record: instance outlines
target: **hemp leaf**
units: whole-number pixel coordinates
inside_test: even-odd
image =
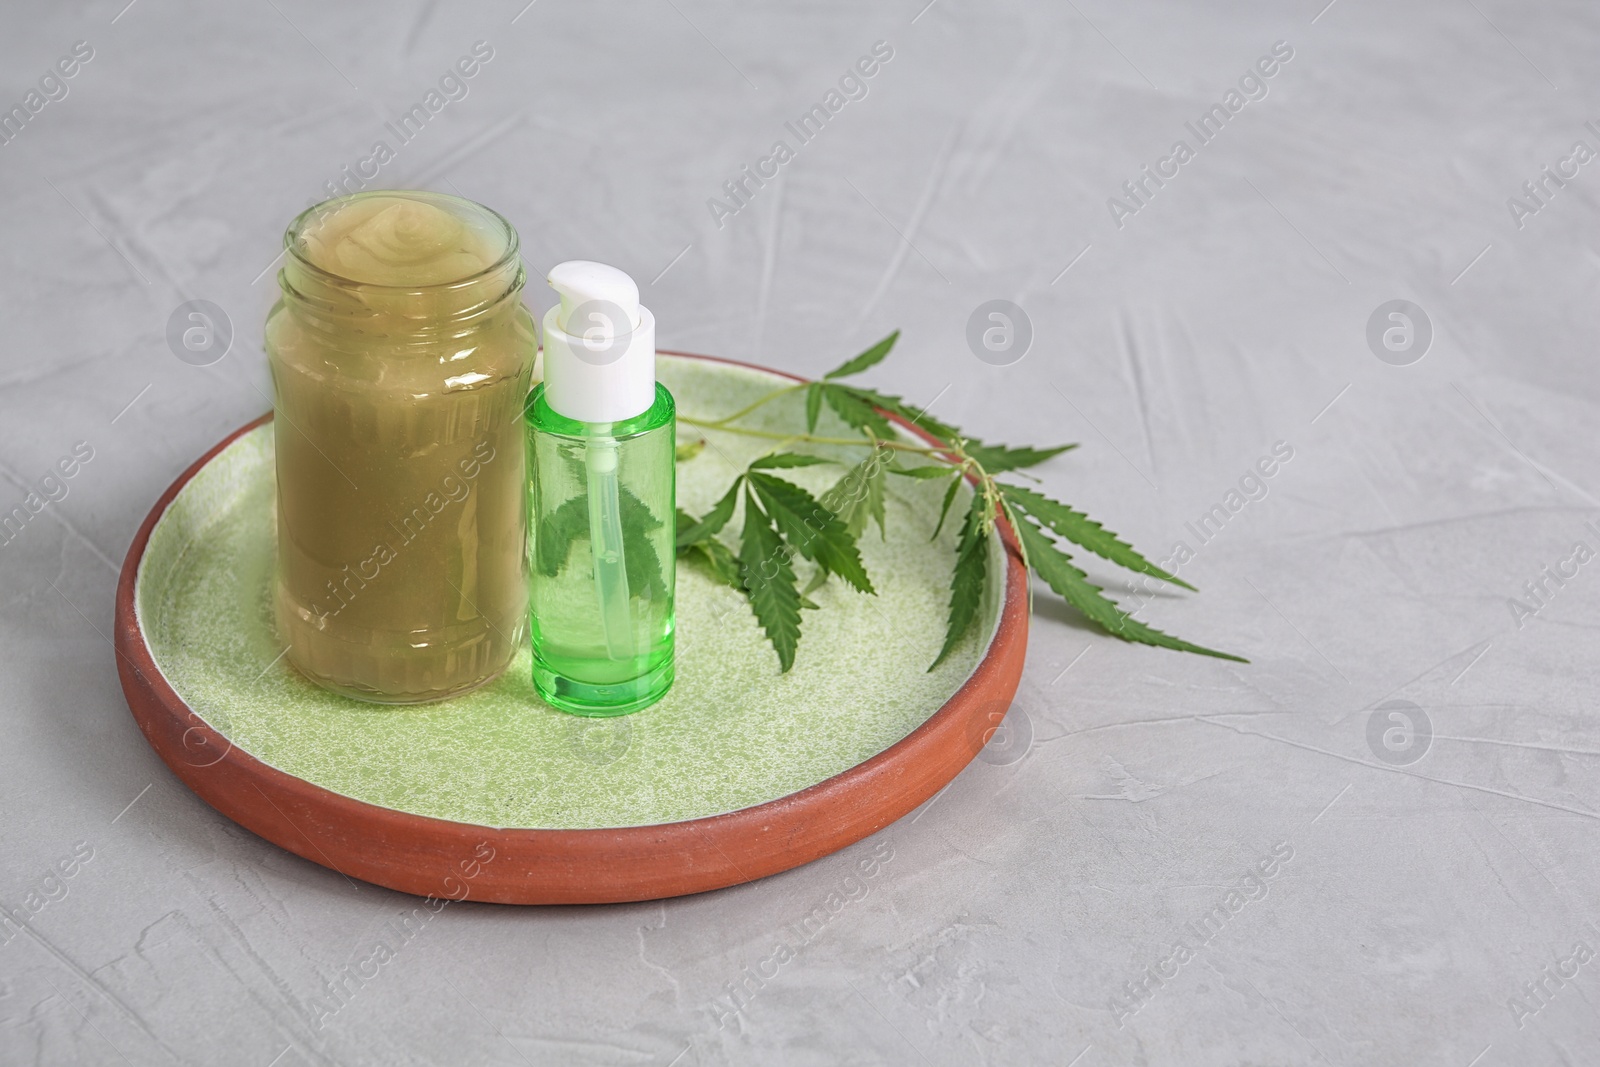
[[[982,493],[974,493],[958,538],[947,629],[944,644],[929,671],[938,667],[960,643],[976,621],[987,571],[988,520],[986,503]]]
[[[1152,563],[1116,535],[1085,515],[1029,489],[1001,483],[998,488],[1009,504],[1031,516],[1059,536],[1127,569],[1146,574],[1197,592],[1194,586]]]
[[[806,396],[806,424],[808,433],[814,432],[820,413],[823,400],[823,386],[819,381],[808,384]]]
[[[731,519],[737,500],[738,493],[743,481],[742,476],[735,480],[723,497],[703,518],[697,520],[680,510],[676,540],[677,547],[681,549],[715,537]]]
[[[660,560],[657,555],[653,534],[662,527],[662,522],[639,497],[624,487],[620,493],[620,522],[622,527],[624,563],[630,597],[643,596],[651,600],[660,600],[666,597],[666,588]]]
[[[699,538],[685,538],[685,533],[711,524],[709,513],[705,520],[698,519],[682,509],[676,509],[678,536],[677,555],[680,560],[697,558],[705,563],[712,576],[722,583],[742,592],[743,588],[737,559],[727,546],[715,537],[715,531]],[[732,498],[742,482],[737,481],[728,494]],[[727,515],[717,525],[718,530],[726,523]],[[730,503],[729,514],[733,510]]]
[[[963,480],[959,470],[956,470],[952,476],[942,501],[939,519],[932,534],[929,538],[930,542],[937,539],[940,533]]]
[[[765,455],[749,464],[749,469],[795,468],[829,463],[833,461],[817,456],[798,453],[787,453],[782,452]]]
[[[666,587],[653,535],[663,524],[631,490],[623,488],[619,496],[625,570],[630,596],[665,597]],[[587,493],[579,493],[543,516],[533,532],[533,565],[542,576],[555,577],[568,565],[575,543],[589,541],[590,531]]]
[[[899,338],[901,332],[897,329],[876,344],[824,375],[824,381],[853,375],[870,368],[883,360]]]
[[[677,551],[680,558],[701,560],[718,580],[745,592],[761,625],[778,651],[781,671],[790,670],[799,639],[799,610],[820,608],[808,596],[835,573],[861,592],[875,592],[859,557],[855,534],[833,509],[802,488],[765,471],[772,469],[804,467],[831,461],[798,453],[779,453],[754,460],[703,518],[681,510],[677,511]],[[743,488],[746,515],[738,556],[717,538],[732,517]],[[797,554],[816,563],[818,569],[804,592],[799,591],[791,559]],[[884,460],[877,461],[878,472],[867,476],[881,481]],[[867,470],[865,460],[851,471]]]
[[[880,408],[909,422],[916,428],[930,434],[946,445],[951,445],[964,436],[959,429],[934,417],[926,410],[910,403],[901,398],[864,387],[831,386],[836,390],[847,390],[853,399],[873,407]]]
[[[872,520],[886,537],[886,476],[889,472],[915,480],[949,479],[931,540],[938,539],[964,481],[975,486],[957,537],[945,642],[930,670],[944,662],[976,625],[987,575],[990,537],[1002,517],[1016,530],[1028,567],[1058,595],[1097,626],[1122,640],[1242,662],[1242,658],[1175,638],[1133,618],[1095,586],[1054,538],[1076,545],[1118,566],[1193,590],[1193,586],[1155,564],[1097,521],[1035,490],[995,480],[997,474],[1027,470],[1078,446],[1070,444],[1041,448],[982,442],[898,396],[839,381],[881,364],[900,337],[897,330],[816,381],[782,388],[717,421],[680,416],[680,422],[710,429],[833,446],[858,444],[869,452],[818,500],[801,487],[767,472],[834,461],[793,452],[775,452],[753,461],[703,519],[678,512],[678,554],[700,557],[719,579],[743,588],[785,671],[792,666],[799,637],[800,610],[818,607],[808,596],[835,574],[861,592],[875,592],[859,556],[858,540]],[[804,388],[805,432],[786,435],[733,425],[773,399]],[[545,521],[553,527],[548,536],[542,526],[537,547],[542,567],[548,554],[566,556],[561,537],[571,517],[559,512]],[[859,441],[813,436],[824,405],[861,436]],[[743,489],[744,525],[737,556],[716,537],[732,518]],[[799,589],[791,560],[796,553],[818,565],[804,592]],[[907,422],[936,442],[932,447],[903,439],[889,417]],[[927,459],[920,466],[900,466],[894,461],[907,452]],[[682,448],[679,461],[691,460],[699,448]]]
[[[1030,519],[1022,518],[1015,525],[1031,567],[1050,588],[1106,632],[1123,640],[1214,657],[1237,662],[1249,662],[1240,657],[1183,641],[1138,621],[1102,594],[1101,588],[1092,584],[1085,573],[1074,565],[1069,557]]]
[[[779,529],[788,545],[829,573],[838,575],[860,592],[874,593],[873,586],[862,564],[854,538],[837,516],[802,488],[790,482],[752,468],[746,475],[747,482]]]
[[[730,549],[719,540],[707,540],[692,544],[681,551],[679,555],[698,555],[707,565],[713,576],[723,583],[734,589],[743,591],[739,562]]]
[[[850,401],[880,408],[903,419],[932,436],[947,448],[959,448],[989,475],[1031,467],[1079,446],[1070,444],[1041,449],[989,444],[963,435],[959,429],[934,417],[926,410],[909,403],[899,397],[860,387],[824,386],[834,391],[848,389]],[[880,438],[888,435],[877,433]]]
[[[889,473],[910,477],[916,479],[933,479],[947,477],[952,474],[952,468],[943,464],[932,463],[921,466],[908,468],[902,467],[889,467]]]
[[[800,635],[801,596],[785,545],[771,518],[761,511],[751,490],[747,488],[744,495],[745,503],[744,525],[738,562],[740,579],[757,620],[773,645],[779,658],[781,672],[786,672],[792,667]]]
[[[823,398],[841,419],[857,431],[869,431],[873,437],[880,439],[891,438],[894,434],[890,423],[880,410],[853,388],[823,383],[819,388]]]
[[[1017,448],[1001,445],[989,445],[969,440],[966,445],[966,451],[989,475],[1035,466],[1059,454],[1078,447],[1075,443],[1043,449],[1027,447]]]
[[[540,574],[546,577],[555,577],[567,563],[573,542],[589,535],[587,495],[577,495],[566,500],[554,510],[545,514],[534,531],[534,564]]]
[[[889,449],[877,448],[850,470],[832,487],[823,494],[822,503],[838,514],[852,537],[858,539],[864,531],[869,518],[877,522],[881,539],[886,539],[885,483],[891,457]],[[935,472],[944,473],[944,469],[935,467]]]

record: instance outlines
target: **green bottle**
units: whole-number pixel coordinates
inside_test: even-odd
[[[567,261],[552,269],[547,280],[561,298],[543,320],[544,381],[531,392],[525,412],[530,478],[530,598],[533,681],[541,697],[562,711],[589,716],[612,716],[637,711],[661,699],[674,679],[675,486],[676,408],[670,392],[655,380],[655,323],[630,276],[615,268],[588,261]]]

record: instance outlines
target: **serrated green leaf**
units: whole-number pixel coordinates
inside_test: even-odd
[[[866,370],[882,361],[895,344],[900,334],[898,329],[883,339],[848,361],[823,376],[825,381],[853,375]]]
[[[886,541],[886,478],[885,467],[881,464],[870,471],[867,484],[867,498],[865,504],[866,513],[876,522],[880,530],[880,540]],[[862,533],[866,522],[862,521]]]
[[[779,452],[763,456],[749,464],[749,469],[764,469],[793,468],[830,463],[834,461],[821,457],[807,454],[787,452]]]
[[[898,396],[837,381],[881,363],[898,339],[898,331],[805,387],[805,426],[815,432],[824,404],[864,438],[894,439],[902,419],[947,450],[971,456],[976,472],[936,462],[902,469],[896,460],[883,464],[857,464],[818,501],[802,488],[764,471],[814,465],[821,458],[784,452],[755,461],[704,519],[677,512],[679,554],[702,559],[725,581],[734,572],[786,672],[792,667],[799,636],[799,611],[817,608],[811,596],[835,572],[858,589],[871,591],[856,542],[872,519],[885,528],[883,497],[888,470],[914,480],[949,477],[932,540],[939,538],[967,473],[975,473],[1002,494],[1001,507],[1013,520],[1033,570],[1059,595],[1099,627],[1124,640],[1233,660],[1239,657],[1186,642],[1143,624],[1121,609],[1074,564],[1063,546],[1073,543],[1129,570],[1194,588],[1156,565],[1096,521],[1033,490],[993,482],[994,474],[1029,469],[1077,446],[1041,448],[984,443]],[[985,583],[994,494],[974,491],[957,538],[957,557],[946,637],[935,666],[945,661],[972,629]],[[570,541],[588,536],[579,502],[542,522],[537,555],[542,566],[570,554]],[[741,484],[745,490],[745,529],[737,556],[714,536],[731,521]],[[817,564],[805,591],[798,589],[792,557],[798,553]],[[698,453],[698,442],[681,448],[682,459]]]
[[[840,385],[827,384],[822,387],[822,394],[829,406],[852,428],[864,432],[870,430],[872,434],[881,439],[891,439],[895,434],[888,419],[854,389]]]
[[[637,537],[644,537],[663,527],[663,523],[637,495],[625,486],[619,489],[620,518],[623,529],[626,548],[626,540],[630,533]]]
[[[944,496],[938,521],[929,542],[937,539],[945,522],[958,490],[964,479],[958,470],[952,474],[950,483]]]
[[[1031,489],[997,483],[1003,495],[1014,507],[1019,508],[1061,537],[1129,570],[1146,574],[1194,591],[1195,587],[1151,562],[1129,544],[1085,514],[1074,510]]]
[[[1106,632],[1123,640],[1239,662],[1249,662],[1243,658],[1187,642],[1150,627],[1123,611],[1088,580],[1087,574],[1075,566],[1067,555],[1031,520],[1022,517],[1017,524],[1017,531],[1029,558],[1030,566],[1049,586],[1069,604]]]
[[[786,672],[792,667],[800,635],[800,594],[788,551],[769,517],[762,512],[748,488],[745,494],[745,517],[739,557],[740,579],[758,622],[772,643],[779,659],[781,672]]]
[[[537,572],[546,577],[554,577],[563,569],[570,555],[573,543],[580,539],[588,539],[589,527],[586,494],[568,499],[552,511],[547,512],[533,528],[533,561]]]
[[[737,494],[743,479],[736,479],[721,499],[702,519],[696,520],[689,516],[689,523],[685,524],[680,517],[676,540],[677,546],[681,548],[713,537],[723,529],[731,517],[737,500]]]
[[[967,454],[978,460],[990,474],[1033,466],[1078,446],[1073,444],[1042,449],[1027,447],[1014,448],[1003,445],[991,445],[966,436],[958,428],[935,417],[927,411],[897,396],[858,386],[843,387],[857,402],[892,413],[916,428],[925,431],[947,447],[959,439],[964,439]],[[887,436],[879,431],[878,436]]]
[[[1076,448],[1076,443],[1042,449],[1027,447],[1015,448],[1003,445],[991,445],[969,439],[965,447],[967,454],[981,464],[989,475],[1035,466],[1066,451]]]
[[[931,463],[914,467],[889,467],[889,473],[895,474],[921,480],[934,479],[949,476],[952,472],[953,468],[949,465],[941,463]]]
[[[936,669],[961,642],[976,621],[987,572],[988,558],[987,545],[988,533],[984,512],[985,504],[982,494],[975,493],[962,525],[957,545],[946,637],[938,656],[928,670]]]
[[[677,444],[675,451],[675,461],[680,463],[691,460],[700,454],[706,446],[706,441],[703,437],[693,441]]]
[[[681,538],[677,548],[678,556],[685,559],[698,559],[707,564],[713,576],[734,588],[742,591],[737,559],[727,546],[713,536],[708,535],[703,539],[685,543]],[[699,525],[700,521],[684,510],[676,509],[677,530],[681,532],[690,530]]]
[[[831,573],[838,575],[862,593],[874,593],[873,586],[863,567],[855,540],[837,516],[799,486],[765,472],[749,471],[747,480],[791,547]]]
[[[925,410],[909,403],[900,397],[857,386],[836,386],[832,388],[846,390],[856,400],[863,404],[880,408],[894,414],[910,423],[915,427],[931,434],[947,445],[963,435],[957,428],[936,418]]]
[[[697,557],[706,563],[713,576],[723,583],[737,590],[743,590],[739,562],[730,549],[720,541],[712,539],[698,542],[687,547],[685,553]]]
[[[647,505],[630,490],[623,488],[620,494],[620,521],[622,525],[624,565],[630,596],[643,596],[652,600],[664,599],[667,593],[662,566],[657,554],[655,531],[661,529],[662,521],[653,514]]]
[[[876,449],[854,466],[833,486],[822,495],[821,503],[840,517],[853,538],[859,539],[870,517],[880,526],[880,534],[886,538],[885,493],[886,473],[891,457],[885,454],[890,450]]]
[[[619,497],[625,571],[631,595],[642,595],[657,598],[666,596],[665,581],[653,534],[662,527],[662,522],[635,494],[624,488]],[[547,577],[554,577],[569,563],[574,543],[588,542],[590,535],[587,494],[580,494],[565,501],[557,508],[543,516],[534,530],[533,563],[538,572]]]

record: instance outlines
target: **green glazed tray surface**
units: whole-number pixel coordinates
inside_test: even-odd
[[[305,681],[280,655],[270,599],[275,537],[273,431],[270,423],[241,436],[186,484],[154,527],[137,576],[136,603],[141,629],[161,673],[192,710],[239,748],[270,766],[341,795],[410,813],[499,828],[603,828],[671,822],[721,814],[780,798],[839,774],[898,742],[935,712],[970,675],[993,636],[999,619],[1005,560],[995,538],[979,632],[935,672],[926,671],[940,647],[948,607],[955,521],[931,544],[943,483],[888,478],[888,540],[871,525],[860,544],[878,596],[857,595],[835,579],[812,595],[822,610],[805,611],[796,666],[785,676],[740,593],[713,581],[695,562],[679,561],[677,681],[665,700],[643,712],[611,720],[584,719],[552,710],[533,693],[526,646],[503,678],[467,696],[438,704],[404,707],[371,705],[336,696]],[[718,418],[788,382],[761,371],[663,355],[658,372],[686,415]],[[680,426],[680,441],[706,436],[710,446],[679,467],[679,507],[704,514],[747,462],[768,449],[763,439]],[[785,432],[803,424],[801,393],[763,407],[742,425]],[[837,480],[845,468],[828,465],[780,472],[817,494]],[[834,436],[848,431],[825,416],[817,432]]]

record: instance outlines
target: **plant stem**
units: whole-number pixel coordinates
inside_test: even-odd
[[[710,428],[723,428],[729,423],[737,420],[775,399],[779,397],[809,386],[808,382],[783,387],[765,395],[738,411],[713,421],[699,421],[680,416],[680,421],[689,422],[695,425]]]
[[[705,420],[679,414],[678,421],[685,424],[707,429],[788,442],[799,442],[822,445],[870,447],[879,446],[919,454],[942,457],[946,455],[948,449],[920,446],[901,442],[864,438],[845,438],[825,437],[808,434],[784,433],[721,425],[727,420]]]

